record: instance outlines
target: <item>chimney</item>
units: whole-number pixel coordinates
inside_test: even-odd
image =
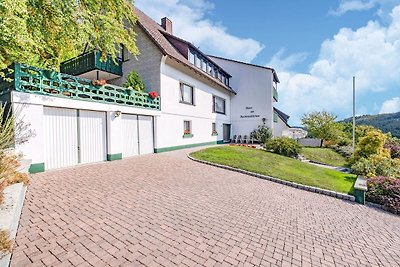
[[[172,35],[173,33],[172,21],[169,18],[165,17],[161,19],[161,25],[167,33],[168,33]]]

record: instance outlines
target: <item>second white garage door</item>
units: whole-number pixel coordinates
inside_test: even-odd
[[[45,165],[46,169],[52,169],[75,165],[81,163],[86,163],[97,162],[106,160],[106,116],[105,112],[58,108],[44,107],[44,114],[45,148]]]
[[[122,120],[123,128],[122,126],[123,153],[123,157],[128,157],[138,155],[149,154],[154,152],[153,119],[151,116],[142,116],[126,114],[122,114]]]

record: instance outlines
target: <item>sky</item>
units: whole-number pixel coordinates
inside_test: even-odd
[[[276,70],[281,83],[278,85],[279,101],[276,106],[291,117],[289,123],[293,125],[300,125],[300,119],[304,113],[324,110],[333,113],[340,119],[350,117],[352,113],[352,76],[356,77],[356,115],[400,112],[400,0],[252,0],[248,1],[228,0],[136,0],[135,5],[158,22],[163,17],[168,16],[173,22],[174,34],[193,43],[205,53],[270,67]]]

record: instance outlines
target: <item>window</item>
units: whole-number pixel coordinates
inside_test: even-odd
[[[225,114],[225,99],[215,96],[213,96],[213,112],[223,114]]]
[[[190,49],[189,51],[189,62],[194,65],[195,63],[195,55]]]
[[[184,121],[184,134],[190,134],[192,133],[191,128],[191,121]]]
[[[181,83],[180,86],[180,102],[183,103],[189,104],[193,105],[194,103],[193,91],[193,87],[183,83]]]
[[[216,124],[214,121],[212,124],[212,135],[217,135],[217,131]]]
[[[202,60],[202,62],[201,67],[203,71],[207,72],[207,62],[204,60]]]
[[[201,58],[197,55],[195,55],[195,64],[197,68],[201,68]]]

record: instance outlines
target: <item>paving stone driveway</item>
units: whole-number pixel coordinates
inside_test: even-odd
[[[364,206],[278,184],[237,173],[197,163],[186,159],[184,151],[143,156],[119,161],[84,166],[34,175],[23,210],[15,248],[11,263],[11,267],[39,266],[230,266],[400,266],[400,217]]]

